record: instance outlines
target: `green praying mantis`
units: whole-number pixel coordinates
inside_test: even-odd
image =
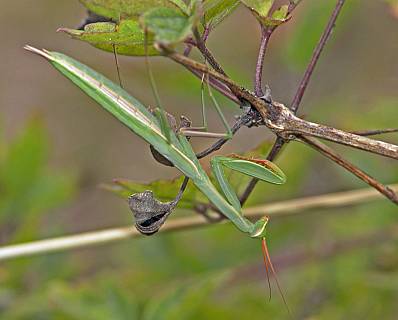
[[[257,160],[236,156],[227,157],[223,156],[216,156],[211,159],[211,168],[222,192],[218,190],[202,167],[186,136],[198,135],[197,131],[183,125],[176,129],[171,128],[162,110],[158,109],[152,112],[130,95],[122,88],[92,69],[73,59],[63,54],[45,50],[41,50],[26,45],[26,49],[47,59],[51,64],[132,131],[147,142],[160,154],[191,180],[198,189],[208,198],[215,208],[234,224],[237,229],[253,238],[262,239],[263,243],[264,258],[269,261],[272,272],[275,273],[265,245],[266,228],[269,218],[265,216],[256,221],[252,222],[243,216],[240,202],[235,192],[225,176],[224,167],[270,183],[277,184],[283,184],[287,180],[284,174],[274,163],[264,160]],[[181,195],[177,196],[176,200],[166,204],[157,201],[151,192],[146,192],[130,196],[129,203],[132,210],[138,212],[138,226],[143,233],[149,234],[158,231],[150,228],[149,220],[157,219],[174,209]],[[158,217],[154,216],[154,211]]]

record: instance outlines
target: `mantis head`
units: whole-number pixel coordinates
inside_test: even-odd
[[[265,238],[266,232],[266,227],[269,220],[270,219],[266,216],[257,221],[253,226],[253,230],[250,232],[250,236],[253,238]]]

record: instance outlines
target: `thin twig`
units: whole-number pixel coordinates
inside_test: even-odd
[[[301,135],[316,137],[334,142],[340,144],[348,146],[376,154],[394,159],[398,159],[398,146],[393,144],[378,140],[368,138],[364,136],[356,135],[339,129],[308,121],[303,120],[294,116],[293,117],[289,117],[284,125],[284,129],[288,132],[291,127],[293,135],[295,131]]]
[[[398,204],[398,198],[395,192],[372,177],[348,161],[344,159],[332,149],[315,139],[308,137],[300,137],[300,140],[304,142],[318,151],[338,164],[374,188],[389,199],[396,204]]]
[[[257,60],[255,72],[254,88],[255,94],[259,97],[263,96],[264,94],[262,87],[263,87],[262,82],[264,59],[267,47],[271,36],[273,31],[276,28],[266,28],[263,26],[261,26],[261,38],[259,50]]]
[[[288,10],[288,14],[291,14],[294,9],[298,6],[301,1],[302,0],[290,0],[289,3]]]
[[[338,0],[334,9],[327,25],[314,51],[311,59],[308,65],[295,96],[291,105],[291,110],[296,114],[301,101],[313,72],[318,61],[322,51],[324,48],[328,40],[335,25],[335,23],[343,5],[345,4],[345,0]]]
[[[266,27],[260,24],[261,30],[261,37],[257,60],[255,72],[254,89],[256,96],[260,97],[264,95],[262,81],[264,60],[269,41],[273,32],[281,25],[269,26]],[[287,15],[289,16],[297,6],[300,1],[294,2],[296,1],[290,1],[288,8],[288,11]]]
[[[202,54],[203,56],[216,71],[225,76],[227,76],[227,75],[223,69],[209,49],[207,47],[205,43],[200,35],[198,30],[195,28],[193,31],[196,41],[196,45],[199,50]]]
[[[5,260],[20,257],[74,249],[119,241],[125,239],[143,236],[134,228],[130,226],[90,232],[26,243],[0,247],[0,260]],[[373,189],[362,189],[302,198],[268,204],[244,209],[245,216],[255,219],[264,215],[264,213],[272,217],[278,217],[293,214],[308,213],[310,209],[335,208],[364,203],[381,199],[380,194]],[[169,220],[160,231],[162,233],[179,231],[211,225],[202,217],[196,216],[185,218]],[[398,184],[389,186],[393,190],[398,190]]]
[[[388,128],[386,129],[381,129],[369,130],[365,130],[351,131],[350,133],[362,136],[370,136],[384,134],[390,133],[394,133],[398,132],[398,128]]]
[[[236,103],[239,104],[240,102],[236,97],[234,94],[232,94],[228,87],[218,80],[210,76],[209,75],[208,80],[209,84],[223,95],[231,100]],[[193,41],[186,41],[186,47],[184,51],[183,55],[187,57],[189,56],[194,46],[198,46],[196,45],[198,44],[191,39]],[[202,35],[201,39],[203,40],[199,43],[203,43],[206,48],[205,44],[207,40],[211,30],[210,26],[206,26]],[[189,70],[196,76],[201,80],[204,74],[196,70],[191,68],[186,68]]]
[[[232,101],[238,104],[240,104],[239,100],[223,82],[209,75],[209,85],[213,88]],[[186,67],[191,73],[195,75],[198,79],[202,79],[204,73],[189,67]]]

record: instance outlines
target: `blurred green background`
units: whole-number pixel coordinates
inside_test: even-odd
[[[175,177],[177,172],[156,163],[151,157],[148,147],[38,57],[25,52],[22,47],[27,44],[67,53],[112,78],[117,79],[113,56],[54,32],[59,26],[76,27],[86,15],[78,1],[23,0],[12,4],[2,3],[0,14],[1,45],[0,90],[0,244],[4,245],[117,226],[133,224],[126,202],[99,188],[99,184],[120,177],[146,182],[154,179]],[[275,288],[270,303],[259,244],[227,225],[119,242],[114,244],[0,263],[0,319],[288,319],[288,314]],[[297,319],[396,319],[398,292],[398,243],[390,228],[397,224],[397,207],[384,200],[342,209],[314,210],[302,215],[272,220],[269,229],[269,243],[289,305]],[[349,130],[396,127],[398,114],[398,20],[385,0],[348,1],[332,38],[323,55],[304,98],[301,111],[305,118]],[[278,101],[289,102],[335,1],[304,0],[290,22],[275,33],[267,55],[264,76]],[[277,162],[289,178],[285,186],[259,185],[247,205],[365,187],[363,183],[304,145],[291,143]],[[248,10],[240,8],[210,36],[209,45],[230,75],[246,86],[251,88],[260,30]],[[180,67],[162,58],[153,58],[153,66],[163,103],[174,114],[184,114],[200,122],[200,82]],[[149,106],[154,104],[142,58],[120,57],[122,75],[126,89]],[[348,158],[372,175],[387,183],[398,182],[397,162],[341,147],[335,147]],[[242,152],[252,149],[265,140],[272,142],[272,136],[263,128],[242,130],[221,152]],[[239,111],[237,107],[219,97],[230,120]],[[211,112],[210,125],[215,129],[222,128],[215,114]],[[194,141],[197,150],[204,148],[209,141]],[[384,139],[397,142],[397,134]],[[173,218],[182,216],[177,210]]]

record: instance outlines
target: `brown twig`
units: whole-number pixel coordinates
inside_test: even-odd
[[[264,26],[260,23],[261,33],[261,37],[257,60],[255,71],[254,84],[254,91],[256,96],[260,97],[264,95],[262,82],[263,76],[263,70],[265,54],[267,49],[270,38],[273,33],[279,25],[269,26]],[[291,0],[288,7],[288,15],[290,15],[296,7],[300,1],[295,2]]]
[[[290,108],[296,114],[301,101],[313,72],[321,54],[331,34],[338,16],[341,10],[341,9],[345,2],[345,0],[338,0],[334,9],[327,25],[320,39],[318,44],[315,49],[309,64],[299,85],[299,87],[294,98]]]
[[[393,144],[378,140],[368,138],[364,136],[357,135],[331,127],[303,120],[296,117],[291,117],[290,119],[286,119],[285,129],[288,133],[290,126],[293,134],[298,132],[302,135],[316,137],[331,141],[340,144],[363,150],[369,152],[394,159],[398,159],[398,146]],[[289,124],[290,120],[292,124]]]
[[[266,28],[263,26],[261,26],[261,38],[259,50],[257,60],[255,72],[254,87],[254,89],[256,96],[260,97],[264,95],[262,82],[264,59],[267,47],[271,36],[275,28]]]
[[[232,101],[238,104],[240,104],[240,103],[239,99],[235,96],[225,84],[219,80],[209,75],[209,85],[213,88]],[[193,74],[199,79],[202,79],[203,73],[192,68],[188,67],[185,67]]]
[[[196,45],[199,50],[202,54],[203,56],[206,60],[216,71],[225,76],[227,76],[227,75],[223,69],[209,49],[207,47],[205,43],[200,35],[198,30],[195,28],[193,31],[194,36],[196,40]]]
[[[236,96],[232,94],[230,90],[220,81],[209,76],[208,81],[209,85],[216,90],[226,97],[238,104],[240,103]],[[197,41],[196,43],[191,38],[186,41],[186,47],[184,51],[183,55],[187,57],[189,56],[191,52],[193,47],[198,47]],[[206,42],[210,33],[211,29],[209,26],[205,26],[202,36],[199,35],[200,41],[199,40],[200,45],[206,47]],[[203,73],[199,72],[196,70],[188,68],[194,75],[200,79],[203,77]],[[211,54],[210,51],[207,52]],[[195,36],[198,37],[198,35]]]
[[[384,134],[390,133],[394,133],[398,132],[398,128],[388,128],[386,129],[381,129],[369,130],[365,130],[351,131],[350,133],[362,136],[370,136]]]
[[[378,181],[348,161],[344,159],[338,154],[333,150],[324,144],[320,142],[315,139],[308,137],[303,137],[303,136],[298,139],[315,149],[338,164],[377,190],[389,199],[396,204],[398,204],[398,198],[395,192],[388,187],[382,184]]]

